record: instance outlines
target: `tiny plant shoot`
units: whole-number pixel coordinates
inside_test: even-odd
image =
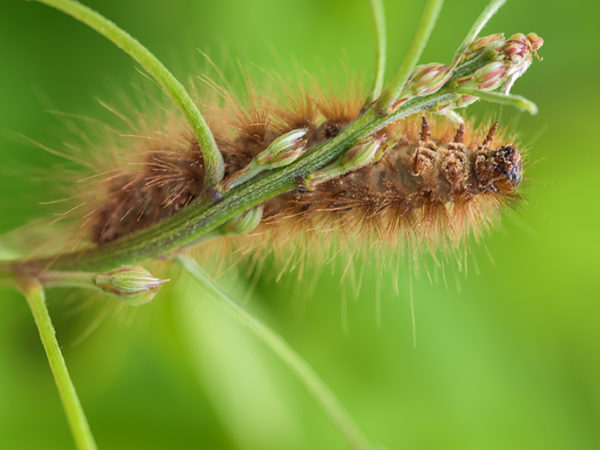
[[[387,249],[395,244],[456,249],[470,233],[479,236],[494,220],[503,207],[519,198],[518,188],[523,176],[523,155],[517,144],[495,123],[481,130],[460,113],[479,100],[510,106],[535,114],[536,104],[511,92],[518,78],[526,72],[544,41],[535,33],[506,36],[501,33],[480,36],[482,29],[505,1],[493,0],[476,20],[458,49],[448,49],[453,58],[443,63],[420,63],[420,57],[442,8],[442,0],[427,0],[413,43],[391,81],[385,85],[387,44],[383,0],[369,0],[375,31],[375,71],[370,91],[344,98],[295,88],[284,94],[282,102],[258,96],[242,106],[225,93],[225,101],[203,112],[200,104],[148,49],[111,21],[75,0],[36,0],[74,17],[107,38],[138,62],[174,102],[182,118],[166,136],[115,160],[93,174],[93,193],[84,199],[85,211],[77,222],[87,237],[76,249],[27,259],[0,261],[0,280],[20,290],[29,303],[55,379],[76,446],[80,449],[97,448],[63,359],[45,303],[44,290],[58,286],[97,290],[132,306],[147,304],[168,280],[156,277],[142,266],[158,258],[174,262],[203,286],[232,317],[250,330],[290,368],[341,431],[352,448],[371,448],[370,442],[323,381],[286,342],[242,308],[205,272],[189,251],[210,241],[229,239],[253,253],[296,232],[306,252],[341,236]],[[321,239],[301,239],[302,235],[323,229]]]

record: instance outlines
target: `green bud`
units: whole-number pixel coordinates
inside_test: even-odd
[[[439,90],[451,77],[454,66],[449,66],[439,63],[431,63],[429,64],[417,66],[414,70],[406,85],[402,94],[403,97],[417,97],[431,94]]]
[[[479,98],[474,96],[463,94],[457,94],[449,100],[445,100],[444,102],[438,103],[434,105],[429,108],[431,112],[439,113],[441,114],[448,115],[448,112],[458,108],[463,108],[470,105],[475,102],[479,100]]]
[[[169,280],[155,278],[145,269],[136,265],[135,267],[123,267],[104,273],[95,275],[93,280],[95,285],[103,291],[108,294],[116,296],[121,300],[130,305],[140,305],[150,302],[156,294],[164,282]]]
[[[478,69],[471,75],[459,78],[455,82],[459,87],[482,90],[494,90],[507,80],[509,65],[502,61],[494,61]]]
[[[354,146],[334,162],[326,166],[319,171],[307,175],[301,183],[301,187],[309,191],[314,190],[315,186],[351,171],[379,161],[383,156],[389,147],[393,145],[393,142],[386,145],[382,145],[383,137],[377,139],[365,141]]]
[[[224,235],[246,234],[254,230],[261,221],[263,212],[263,206],[262,204],[243,212],[219,227],[219,231]]]
[[[301,180],[300,187],[307,191],[314,191],[317,185],[330,180],[330,179],[334,178],[340,174],[333,175],[331,172],[327,172],[319,171],[321,172],[316,172],[309,174]]]
[[[347,170],[351,170],[359,168],[372,163],[378,155],[378,151],[382,143],[382,139],[378,139],[374,140],[370,140],[356,145],[349,150],[340,158],[339,163],[340,168],[343,168]]]
[[[479,100],[479,98],[474,96],[468,95],[458,95],[454,101],[453,102],[452,108],[463,108],[472,104]]]
[[[524,74],[531,64],[533,55],[539,59],[537,51],[543,44],[543,39],[534,33],[525,34],[518,33],[505,40],[503,34],[499,33],[480,38],[472,42],[464,53],[457,60],[467,61],[483,54],[489,55],[491,62],[469,75],[460,78],[455,81],[457,86],[472,89],[491,91],[503,85],[503,92],[508,95],[514,83],[520,76]]]
[[[304,128],[291,131],[277,138],[264,150],[260,153],[244,168],[233,174],[227,179],[221,183],[222,190],[226,192],[239,185],[251,179],[264,170],[273,169],[290,164],[303,155],[308,140],[304,138],[309,129]]]
[[[486,51],[500,46],[504,44],[505,40],[503,33],[494,34],[482,37],[472,42],[464,53],[464,61],[470,59],[479,54]]]
[[[304,152],[306,144],[305,136],[309,129],[304,128],[290,131],[274,140],[267,148],[254,158],[251,164],[260,166],[264,169],[272,169],[290,164],[301,156]]]

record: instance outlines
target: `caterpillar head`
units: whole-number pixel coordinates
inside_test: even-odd
[[[516,189],[520,183],[522,178],[522,163],[521,156],[516,147],[512,144],[503,145],[495,149],[489,149],[497,130],[498,124],[494,122],[477,153],[474,164],[474,172],[479,184],[479,189],[508,194]]]
[[[521,182],[522,176],[522,168],[521,155],[514,145],[510,144],[501,146],[496,149],[488,150],[481,150],[476,157],[474,171],[478,181],[480,189],[501,193],[509,193],[515,190]]]
[[[492,165],[493,177],[491,186],[496,192],[505,193],[511,192],[517,188],[521,181],[522,175],[522,167],[521,156],[515,145],[508,145],[497,148],[493,153],[492,160]]]

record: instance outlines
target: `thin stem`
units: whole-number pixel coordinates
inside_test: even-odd
[[[425,10],[414,39],[396,76],[382,97],[379,103],[380,111],[389,112],[393,103],[397,100],[401,93],[407,80],[410,76],[420,57],[436,22],[444,0],[428,0]]]
[[[509,95],[498,92],[484,91],[473,89],[458,88],[456,93],[469,95],[477,97],[483,100],[498,104],[509,105],[528,112],[533,115],[537,114],[538,109],[536,104],[530,100],[524,97],[516,95]]]
[[[207,290],[211,293],[214,298],[222,301],[215,302],[241,324],[251,332],[277,355],[298,378],[321,405],[330,418],[338,425],[351,447],[355,449],[367,449],[371,447],[366,438],[351,417],[328,387],[307,362],[277,334],[258,320],[243,308],[208,275],[197,263],[194,259],[187,255],[181,254],[176,258],[183,268]]]
[[[172,98],[181,110],[194,131],[202,152],[206,173],[206,183],[214,188],[221,181],[224,171],[224,165],[222,157],[209,127],[196,105],[182,85],[166,67],[147,49],[137,40],[112,22],[93,10],[73,0],[36,0],[39,2],[48,5],[64,12],[89,26],[108,39],[128,54],[144,68]]]
[[[43,287],[35,279],[21,280],[21,288],[26,298],[31,310],[43,344],[67,418],[74,440],[78,449],[92,450],[97,448],[85,415],[64,361],[46,305]]]
[[[375,35],[375,57],[376,61],[375,66],[375,72],[371,92],[367,100],[369,103],[377,99],[380,95],[383,88],[386,64],[386,50],[387,46],[386,37],[385,14],[382,0],[370,0],[370,4],[373,18]]]
[[[507,0],[492,0],[477,19],[461,44],[458,48],[455,54],[455,59],[459,57],[460,54],[464,52],[467,48],[477,37],[485,25],[498,10],[505,2]]]

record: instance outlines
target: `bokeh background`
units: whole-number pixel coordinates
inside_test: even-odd
[[[542,63],[536,62],[513,90],[536,101],[541,111],[536,117],[492,105],[476,104],[469,112],[480,117],[496,117],[518,130],[520,139],[530,150],[522,205],[505,215],[500,226],[470,250],[467,275],[452,260],[446,269],[447,280],[429,280],[422,270],[413,277],[417,343],[413,347],[407,264],[385,269],[375,258],[357,262],[357,272],[364,271],[360,293],[341,279],[345,263],[341,260],[323,268],[313,294],[293,272],[274,283],[274,265],[267,265],[246,307],[278,331],[322,376],[378,448],[443,449],[600,449],[600,243],[598,122],[600,118],[598,6],[586,0],[556,1],[512,0],[490,22],[485,32],[538,32],[545,40]],[[113,307],[110,300],[66,291],[51,292],[48,301],[68,364],[100,449],[174,449],[209,448],[266,449],[347,448],[342,436],[294,376],[260,342],[207,301],[203,291],[178,274],[151,304],[134,310]],[[19,0],[2,2],[0,20],[0,230],[3,234],[48,212],[39,202],[60,179],[62,160],[14,136],[19,133],[51,147],[61,149],[70,131],[49,109],[115,122],[95,98],[117,103],[141,78],[131,60],[100,36],[66,16],[39,4]],[[196,48],[209,54],[235,86],[242,86],[240,72],[256,65],[268,72],[294,76],[301,67],[321,78],[327,73],[354,72],[367,84],[373,67],[371,22],[366,0],[225,0],[219,1],[85,0],[148,45],[182,80],[200,73],[207,64]],[[73,446],[52,378],[25,301],[13,291],[3,287],[0,293],[0,447],[8,449],[61,449]],[[422,61],[448,61],[486,1],[448,0]],[[422,12],[421,1],[386,1],[390,72],[399,65]],[[241,299],[247,296],[249,282],[243,266],[231,271],[220,281]],[[376,274],[381,274],[381,321],[376,317]]]

